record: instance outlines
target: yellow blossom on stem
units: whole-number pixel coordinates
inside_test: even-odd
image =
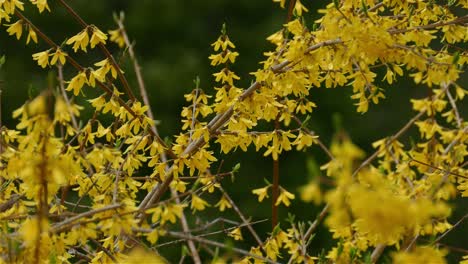
[[[39,52],[32,55],[33,58],[36,62],[37,60],[38,65],[44,68],[49,65],[49,54],[50,50],[46,50],[46,51]]]
[[[243,240],[243,237],[241,232],[241,228],[239,227],[238,227],[234,229],[228,233],[229,236],[234,238],[234,240]]]
[[[232,208],[232,206],[228,200],[225,196],[224,194],[219,201],[220,202],[216,203],[215,207],[219,207],[219,209],[222,213],[226,208]]]
[[[252,190],[252,193],[258,195],[258,200],[259,202],[264,201],[262,200],[266,197],[268,197],[268,187],[269,189],[271,185],[267,185],[269,186],[265,186],[265,187]]]
[[[218,51],[221,47],[222,51],[223,51],[227,49],[229,47],[234,49],[235,47],[235,45],[230,41],[228,36],[226,35],[222,35],[212,44],[210,44],[214,47],[214,51]]]
[[[54,53],[50,55],[52,58],[50,62],[50,65],[54,65],[59,61],[61,65],[64,65],[66,61],[66,56],[68,56],[68,54],[64,52],[59,48],[57,48]]]
[[[73,48],[74,52],[77,52],[78,48],[80,48],[85,52],[87,51],[87,47],[89,43],[88,29],[85,29],[81,31],[81,32],[67,40],[66,44],[68,45],[72,45],[73,43]]]
[[[206,207],[210,204],[198,196],[194,194],[192,196],[191,207],[193,210],[194,211],[201,211],[205,210]]]
[[[123,30],[117,29],[113,30],[109,30],[108,32],[110,36],[110,41],[114,42],[115,43],[121,48],[123,48],[125,45],[125,40],[122,31]]]
[[[215,77],[215,81],[217,82],[226,83],[230,85],[231,87],[233,84],[233,79],[238,80],[241,78],[238,76],[233,72],[226,68],[222,70],[220,71],[222,72],[214,73],[213,76]]]
[[[47,0],[30,0],[32,4],[36,5],[37,9],[38,7],[39,13],[42,13],[46,8],[50,13],[50,8],[49,8]]]
[[[96,27],[97,26],[92,25],[91,27],[92,33],[90,43],[91,48],[93,48],[98,44],[105,44],[108,37],[106,37],[108,36]]]
[[[291,204],[290,200],[295,199],[295,195],[287,191],[283,188],[281,186],[280,191],[280,195],[279,195],[275,204],[277,206],[282,203],[286,206],[288,206]]]
[[[302,4],[300,0],[296,0],[294,8],[294,10],[298,16],[302,16],[303,11],[304,12],[308,12],[309,10]]]
[[[85,71],[81,71],[81,72],[71,79],[71,80],[68,84],[67,88],[65,89],[68,91],[72,91],[73,89],[73,94],[76,96],[80,93],[81,89],[85,83],[88,83]]]
[[[285,4],[286,0],[273,0],[273,2],[277,2],[280,3],[281,8],[284,8],[285,6]]]
[[[8,25],[7,33],[10,35],[16,35],[16,38],[19,40],[22,34],[23,30],[23,22],[22,20],[18,20],[18,21],[12,24]]]
[[[8,14],[14,14],[16,8],[17,8],[23,11],[24,9],[23,5],[25,4],[19,0],[2,0],[0,2],[3,6],[3,10]]]
[[[37,38],[37,34],[36,33],[32,28],[33,27],[29,27],[27,39],[26,44],[30,44],[29,43],[32,38],[33,42],[37,43],[38,42]]]

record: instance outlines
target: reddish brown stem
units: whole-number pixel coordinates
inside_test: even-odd
[[[296,5],[296,0],[291,0],[289,3],[287,18],[286,23],[289,23],[291,20],[293,14],[295,3]]]

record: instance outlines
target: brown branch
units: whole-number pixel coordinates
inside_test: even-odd
[[[294,9],[296,2],[296,0],[290,0],[288,10],[286,21],[286,24],[290,22],[293,14]]]
[[[52,226],[50,229],[51,234],[52,233],[59,233],[64,231],[68,228],[74,225],[75,225],[75,221],[100,213],[107,211],[116,209],[121,207],[123,205],[119,204],[113,204],[107,206],[89,211],[84,212],[75,216],[69,218]]]
[[[379,258],[383,252],[386,246],[387,245],[382,244],[378,244],[380,245],[377,245],[371,255],[371,263],[376,263]]]
[[[9,209],[23,197],[23,195],[16,194],[12,194],[9,199],[5,202],[0,204],[0,213],[2,213],[8,210]]]

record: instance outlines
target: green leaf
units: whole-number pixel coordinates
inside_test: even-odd
[[[460,58],[460,52],[458,51],[457,50],[453,56],[452,64],[455,65],[457,65]]]
[[[275,237],[281,230],[280,223],[278,223],[273,229],[271,236],[271,237]]]
[[[232,169],[232,173],[235,173],[239,171],[241,166],[240,162],[239,164],[238,162]]]
[[[4,56],[3,54],[0,58],[0,70],[1,68],[5,62],[6,60],[5,54]]]

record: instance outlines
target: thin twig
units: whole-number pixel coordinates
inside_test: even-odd
[[[226,244],[206,239],[188,234],[184,234],[179,232],[170,231],[166,231],[166,234],[170,236],[178,238],[191,240],[208,245],[217,247],[233,251],[240,254],[270,263],[275,264],[279,264],[279,263],[268,258],[259,255],[253,254],[245,250],[230,246],[226,245]]]
[[[371,263],[376,263],[379,258],[385,249],[386,245],[384,244],[380,244],[378,245],[377,245],[371,255]]]
[[[455,119],[457,123],[457,127],[460,128],[461,128],[462,124],[462,118],[461,120],[460,115],[454,99],[453,98],[449,90],[450,89],[446,89],[446,94],[448,98],[453,110],[455,114]]]
[[[259,236],[253,228],[249,220],[246,219],[242,212],[239,208],[231,198],[221,185],[220,184],[219,189],[223,194],[226,198],[230,204],[239,216],[241,219],[244,225],[245,225],[256,241],[260,248],[263,246],[263,243]]]
[[[395,135],[390,138],[385,145],[385,150],[392,144],[412,126],[424,113],[424,111],[421,111],[415,116],[406,123]],[[378,157],[378,156],[381,152],[380,148],[379,150],[376,151],[369,157],[356,169],[352,175],[352,178],[356,178],[355,177],[359,171],[370,164],[374,159]]]
[[[77,134],[79,130],[78,123],[73,113],[71,104],[65,89],[64,84],[65,82],[63,76],[63,67],[60,62],[57,65],[58,75],[58,79],[59,87],[66,104],[68,108],[71,119],[73,126],[77,132]]]
[[[468,218],[468,214],[465,214],[462,218],[455,223],[451,228],[447,230],[442,234],[435,240],[430,244],[433,245],[437,243],[443,239],[448,233],[452,231],[458,226],[466,219]]]
[[[116,209],[121,207],[123,205],[119,204],[111,204],[111,205],[85,212],[84,212],[73,217],[71,217],[65,220],[54,225],[50,228],[50,232],[53,233],[59,233],[64,231],[71,226],[73,226],[75,221],[100,213],[107,211]]]
[[[305,248],[307,248],[309,245],[311,241],[309,241],[310,237],[315,233],[319,225],[323,220],[328,212],[330,207],[329,203],[327,203],[319,214],[314,221],[309,227],[304,236],[302,241]],[[291,256],[288,262],[288,264],[293,262],[293,257]]]

